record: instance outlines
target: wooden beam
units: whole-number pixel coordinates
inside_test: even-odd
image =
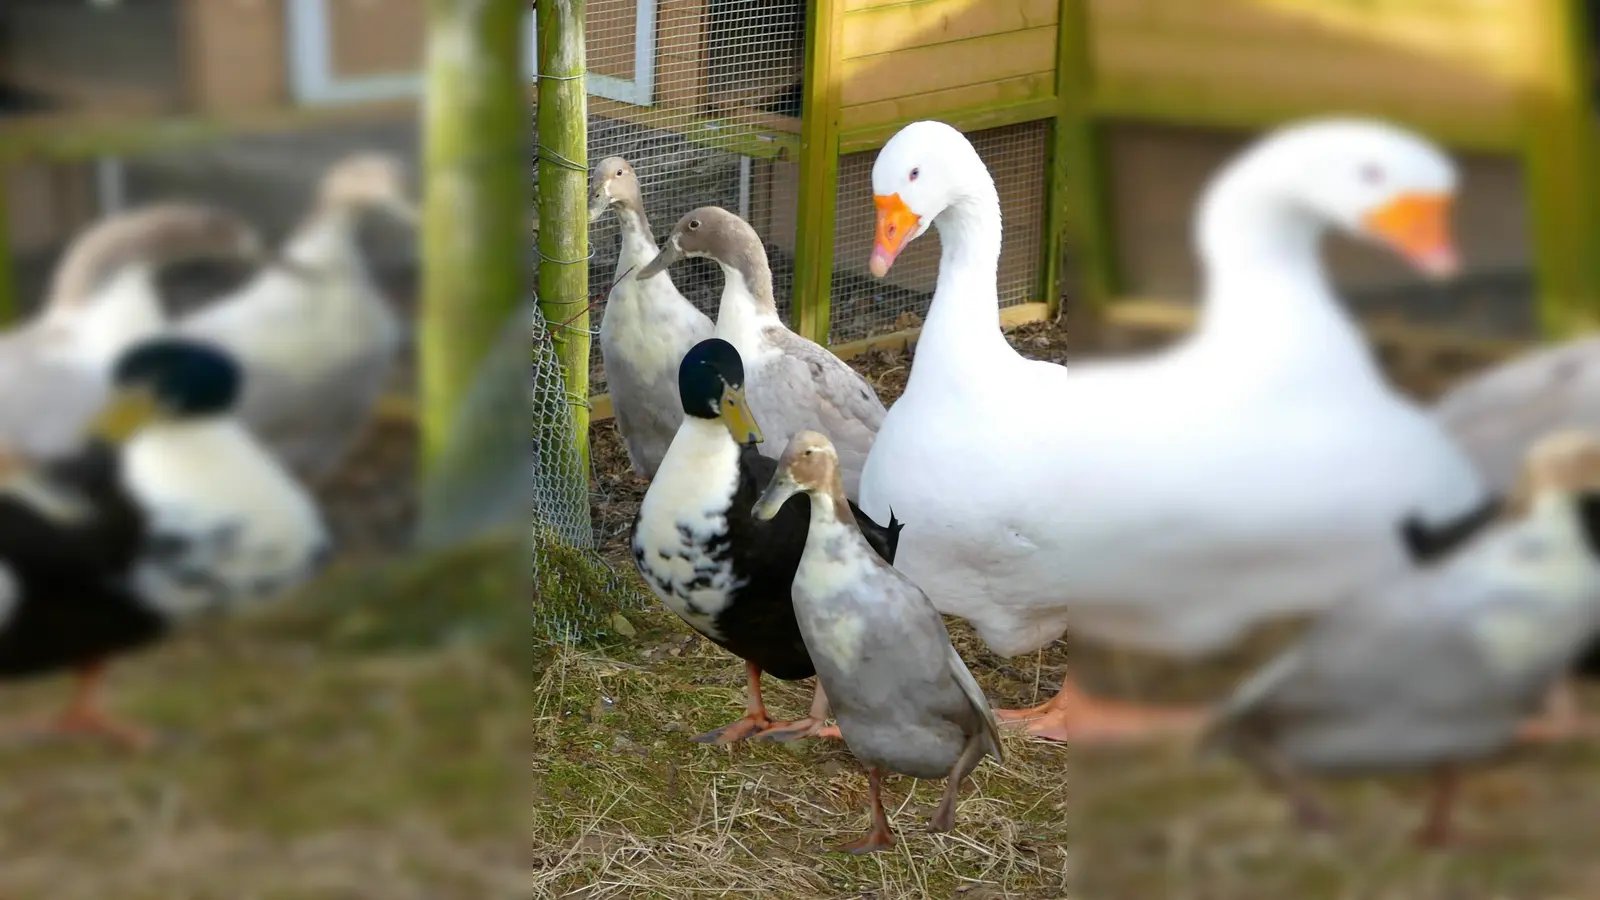
[[[839,163],[840,71],[838,54],[842,37],[841,0],[807,0],[806,53],[800,162],[794,295],[795,331],[821,344],[827,344],[831,325],[831,289]]]
[[[1093,48],[1090,43],[1089,12],[1085,0],[1061,0],[1057,54],[1057,103],[1050,150],[1051,163],[1041,284],[1040,289],[1058,312],[1062,290],[1060,267],[1063,241],[1067,242],[1076,276],[1076,300],[1096,309],[1103,308],[1117,288],[1115,251],[1112,238],[1112,206],[1102,127],[1092,108]]]
[[[1595,241],[1600,240],[1600,163],[1590,100],[1591,72],[1584,5],[1580,0],[1536,0],[1524,14],[1536,16],[1541,71],[1527,95],[1527,133],[1524,154],[1528,182],[1541,326],[1548,337],[1559,337],[1600,324],[1600,268]]]
[[[955,109],[943,109],[921,98],[908,98],[903,101],[887,101],[904,105],[906,115],[886,122],[839,133],[840,154],[878,149],[909,122],[932,117],[966,133],[1053,118],[1059,106],[1053,96],[1043,97],[999,105],[985,105]]]
[[[1512,339],[1478,337],[1442,328],[1401,323],[1379,317],[1358,317],[1363,332],[1375,343],[1421,353],[1449,353],[1486,361],[1498,361],[1525,351],[1537,345],[1531,342]],[[1108,324],[1118,327],[1141,328],[1164,332],[1181,333],[1191,330],[1198,319],[1198,308],[1192,304],[1141,298],[1118,298],[1107,306],[1103,317]]]

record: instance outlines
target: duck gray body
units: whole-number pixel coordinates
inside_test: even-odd
[[[872,386],[863,376],[825,348],[791,331],[778,314],[770,265],[758,233],[739,216],[717,207],[700,207],[685,214],[675,226],[660,254],[638,274],[648,281],[656,279],[669,265],[686,256],[708,257],[718,263],[725,278],[716,321],[716,336],[736,346],[744,364],[753,411],[769,438],[761,447],[762,454],[776,457],[791,437],[807,429],[825,434],[834,446],[847,498],[857,500],[861,472],[887,411]]]
[[[645,212],[637,176],[626,160],[616,156],[602,161],[593,174],[590,203],[591,222],[610,209],[618,219],[620,244],[614,284],[609,295],[601,323],[599,340],[614,419],[636,474],[653,480],[683,419],[678,393],[678,366],[688,350],[714,333],[713,321],[681,295],[667,273],[641,281],[638,271],[657,256],[658,249]]]
[[[1600,510],[1593,501],[1553,495],[1543,499],[1527,519],[1488,530],[1443,565],[1413,571],[1397,581],[1335,608],[1312,627],[1303,640],[1247,681],[1223,707],[1214,726],[1213,739],[1247,753],[1264,750],[1294,768],[1338,774],[1374,770],[1416,768],[1481,759],[1502,750],[1514,740],[1520,720],[1536,710],[1553,681],[1569,667],[1600,624],[1600,574],[1591,540]]]
[[[1434,416],[1469,456],[1494,491],[1507,494],[1514,487],[1525,454],[1541,436],[1562,428],[1600,428],[1600,336],[1591,336],[1531,352],[1462,381],[1442,396],[1433,409]]]
[[[837,510],[830,497],[813,498],[810,531],[792,589],[796,618],[818,676],[828,696],[842,736],[854,755],[870,766],[920,778],[941,778],[951,775],[958,761],[966,760],[956,778],[966,775],[987,752],[1000,757],[997,729],[984,694],[952,646],[945,622],[924,593],[871,550],[844,510]]]

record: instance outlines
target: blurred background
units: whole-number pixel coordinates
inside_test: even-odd
[[[112,703],[154,725],[164,738],[146,754],[125,754],[90,743],[0,745],[0,893],[8,897],[230,897],[469,898],[526,896],[525,812],[506,798],[526,794],[526,509],[527,483],[524,373],[528,300],[530,12],[523,0],[9,0],[0,6],[0,317],[10,329],[37,313],[61,255],[86,228],[120,213],[171,200],[203,201],[244,217],[276,248],[318,210],[322,176],[351,154],[379,153],[399,163],[409,200],[437,208],[424,186],[443,183],[448,228],[365,214],[357,231],[360,258],[401,333],[389,381],[352,450],[313,489],[340,549],[332,569],[257,620],[208,624],[112,668]],[[180,317],[243,285],[252,274],[221,263],[166,265],[159,274],[167,313]],[[4,687],[6,718],[59,707],[66,682],[49,679]],[[453,48],[440,61],[429,42]]]
[[[850,360],[890,403],[901,388],[938,268],[937,236],[913,243],[883,281],[865,273],[874,220],[868,180],[877,149],[906,122],[936,117],[965,131],[997,181],[1006,228],[999,277],[1002,323],[1025,356],[1074,360],[1160,348],[1190,329],[1200,287],[1191,228],[1199,192],[1229,158],[1269,129],[1307,117],[1347,113],[1390,120],[1439,142],[1457,161],[1462,179],[1453,221],[1465,268],[1448,284],[1427,284],[1396,258],[1335,236],[1325,249],[1331,278],[1400,389],[1425,402],[1461,377],[1541,343],[1586,333],[1600,301],[1600,160],[1595,141],[1595,58],[1600,49],[1600,4],[1572,0],[948,0],[591,0],[558,4],[538,25],[546,105],[583,73],[588,117],[582,137],[540,121],[540,198],[557,195],[547,179],[580,177],[554,162],[626,157],[640,176],[645,210],[659,240],[689,208],[712,203],[739,212],[762,236],[775,274],[777,302],[793,328]],[[1499,840],[1468,853],[1426,858],[1395,842],[1420,795],[1412,782],[1361,783],[1340,796],[1371,827],[1338,844],[1305,839],[1281,822],[1281,808],[1235,767],[1195,761],[1172,747],[1101,754],[1019,742],[1006,776],[989,779],[971,847],[911,852],[866,864],[814,854],[825,830],[852,828],[864,790],[845,754],[747,747],[728,757],[658,736],[682,710],[735,708],[742,683],[737,661],[693,638],[676,618],[640,599],[627,552],[627,531],[646,484],[632,475],[611,423],[599,352],[572,353],[579,336],[549,343],[545,369],[584,384],[593,424],[579,420],[566,466],[536,464],[536,519],[605,565],[543,557],[569,583],[544,582],[535,623],[550,640],[535,729],[557,760],[545,777],[550,804],[536,804],[535,850],[554,896],[683,896],[762,885],[766,896],[1063,897],[1155,897],[1458,898],[1595,896],[1600,880],[1586,837],[1600,825],[1600,754],[1572,745],[1494,771],[1478,796],[1480,824],[1501,826]],[[1276,631],[1218,662],[1183,666],[1061,642],[1034,659],[1000,660],[954,623],[956,641],[996,705],[1030,704],[1068,668],[1092,690],[1155,702],[1213,699],[1284,641]],[[601,322],[619,251],[614,217],[576,228],[574,205],[542,218],[541,251],[589,262],[586,284],[540,295],[552,321],[587,304],[586,330]],[[672,272],[683,295],[714,316],[722,278],[707,260],[688,260]],[[583,56],[558,52],[581,26]],[[774,684],[780,703],[802,704],[801,692]]]

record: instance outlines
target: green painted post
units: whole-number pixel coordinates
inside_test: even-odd
[[[842,18],[839,0],[807,0],[806,58],[804,77],[804,104],[801,138],[794,295],[794,326],[797,332],[825,346],[829,339],[831,320],[831,289],[838,181],[840,86],[838,56],[841,46]]]
[[[589,469],[589,364],[590,360],[587,189],[587,114],[585,40],[586,0],[541,0],[538,18],[540,48],[538,95],[540,250],[539,301],[561,364],[571,404],[573,439],[586,474]]]
[[[1559,337],[1600,323],[1600,254],[1595,242],[1600,239],[1600,176],[1597,171],[1595,128],[1589,103],[1591,75],[1584,4],[1578,0],[1543,0],[1526,14],[1539,16],[1540,45],[1537,49],[1543,67],[1534,89],[1528,92],[1524,159],[1527,170],[1541,327],[1548,337]]]
[[[425,214],[422,228],[423,296],[419,334],[420,353],[422,466],[425,473],[448,444],[458,408],[511,313],[525,301],[525,239],[528,202],[527,133],[522,39],[528,8],[525,0],[429,0],[423,133]]]
[[[1112,245],[1107,175],[1101,133],[1092,105],[1092,49],[1089,38],[1087,0],[1061,0],[1057,61],[1057,116],[1051,125],[1050,172],[1040,286],[1053,315],[1059,312],[1062,290],[1061,265],[1064,239],[1073,255],[1081,300],[1098,309],[1111,299],[1116,288],[1115,251]]]

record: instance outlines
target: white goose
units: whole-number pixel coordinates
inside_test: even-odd
[[[1198,331],[1175,349],[1149,358],[1067,368],[1020,357],[999,332],[996,278],[1002,224],[995,186],[980,158],[959,131],[937,121],[909,124],[884,146],[872,172],[879,227],[870,267],[885,273],[902,247],[934,225],[943,243],[937,286],[905,392],[886,417],[863,473],[860,508],[882,518],[890,507],[906,523],[895,565],[924,588],[941,611],[967,618],[993,650],[1008,656],[1040,648],[1064,632],[1188,658],[1220,650],[1267,617],[1322,608],[1409,563],[1393,524],[1409,513],[1431,523],[1453,519],[1485,503],[1485,488],[1467,460],[1428,418],[1386,386],[1356,326],[1341,309],[1320,268],[1317,243],[1330,226],[1388,244],[1428,273],[1444,276],[1456,267],[1446,219],[1456,177],[1446,156],[1413,135],[1374,122],[1324,121],[1287,129],[1258,142],[1215,177],[1200,206],[1198,239],[1205,266],[1205,309]],[[1068,682],[1049,703],[1004,717],[1043,717],[1030,728],[1037,736],[1075,740],[1126,737],[1197,722],[1194,716],[1113,706],[1090,699]]]
[[[666,273],[642,280],[638,272],[656,257],[658,248],[643,206],[638,177],[626,160],[615,156],[602,161],[592,175],[590,219],[595,221],[609,209],[618,217],[620,249],[615,280],[605,308],[599,338],[613,414],[635,473],[653,479],[683,419],[677,379],[680,363],[691,347],[713,335],[713,321],[682,296]]]
[[[312,480],[324,479],[339,467],[369,421],[388,379],[403,339],[399,320],[370,276],[357,241],[356,228],[361,214],[368,209],[383,210],[407,222],[416,220],[416,210],[406,195],[401,167],[395,160],[379,154],[357,154],[339,162],[323,176],[314,210],[290,237],[280,252],[286,265],[266,270],[244,288],[178,321],[179,333],[213,342],[229,350],[249,373],[239,407],[239,418],[300,477]]]

